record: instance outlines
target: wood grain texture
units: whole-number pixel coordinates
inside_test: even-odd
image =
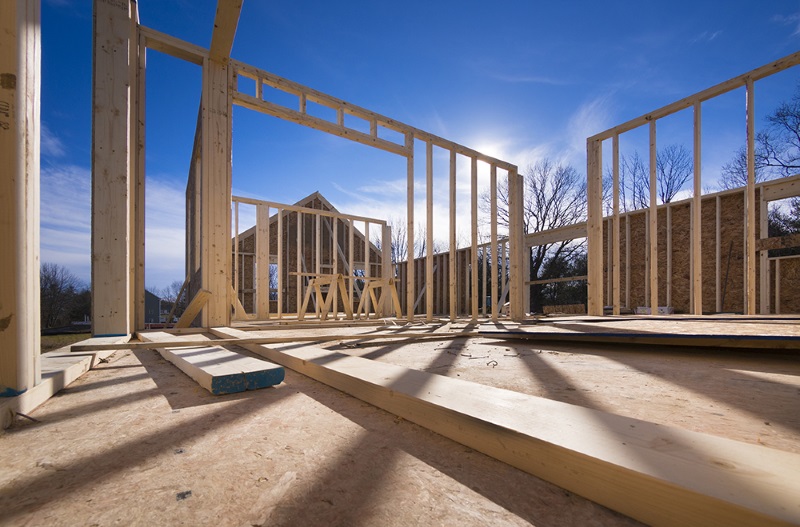
[[[210,341],[205,345],[182,348],[156,347],[161,355],[211,393],[215,395],[220,395],[258,389],[279,384],[283,381],[285,374],[283,367],[258,359],[225,349]],[[144,332],[139,337],[155,343],[162,341],[173,341],[193,337],[182,337],[162,332]]]
[[[800,480],[795,476],[800,470],[800,455],[620,416],[578,406],[333,352],[313,346],[282,348],[247,345],[249,350],[468,446],[613,509],[653,525],[789,525],[800,521]],[[247,334],[233,328],[215,328],[212,332],[223,339]]]

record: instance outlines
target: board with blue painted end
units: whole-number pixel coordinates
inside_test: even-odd
[[[285,372],[283,367],[267,361],[238,353],[213,344],[210,340],[209,345],[184,348],[156,348],[162,356],[214,395],[220,395],[258,389],[280,384],[284,380]],[[182,337],[164,332],[144,332],[139,334],[141,339],[149,342],[170,341],[174,342],[183,338],[196,338],[196,336]]]

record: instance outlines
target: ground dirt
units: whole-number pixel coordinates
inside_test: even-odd
[[[276,387],[226,396],[212,396],[152,350],[118,352],[109,363],[100,365],[34,412],[35,423],[21,417],[0,439],[0,525],[525,525],[548,526],[637,525],[635,521],[289,370],[285,382]],[[800,452],[800,360],[791,352],[680,349],[536,343],[466,338],[439,342],[335,341],[323,345],[333,350],[601,410],[793,452]],[[325,334],[373,333],[375,328],[324,329]],[[273,337],[288,331],[264,331]],[[292,330],[293,334],[308,334],[308,330]]]

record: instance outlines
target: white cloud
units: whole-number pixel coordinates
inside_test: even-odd
[[[700,42],[710,42],[714,40],[722,34],[721,29],[716,31],[704,31],[694,37],[691,41],[692,44]]]
[[[56,263],[65,266],[78,277],[88,283],[91,275],[90,256],[91,206],[91,175],[89,169],[70,165],[54,167],[42,167],[41,172],[41,201],[40,212],[41,234],[41,261]]]
[[[145,227],[146,231],[145,248],[145,280],[148,286],[164,287],[176,280],[183,280],[185,276],[185,189],[179,185],[160,179],[148,178],[145,189]]]
[[[792,36],[800,35],[800,13],[796,13],[789,15],[775,15],[772,20],[778,23],[785,25],[794,26],[795,28],[794,33],[793,31]]]
[[[47,125],[41,124],[41,130],[40,143],[41,153],[43,156],[58,157],[62,157],[65,153],[65,147],[59,138],[52,133]]]

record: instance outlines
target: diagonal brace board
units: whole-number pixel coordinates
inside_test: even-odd
[[[338,353],[312,346],[286,348],[246,345],[247,349],[292,369],[594,501],[652,525],[788,525],[800,522],[800,471],[800,455],[611,414],[595,410]],[[215,328],[210,331],[220,338],[247,337],[248,333],[231,328]]]

